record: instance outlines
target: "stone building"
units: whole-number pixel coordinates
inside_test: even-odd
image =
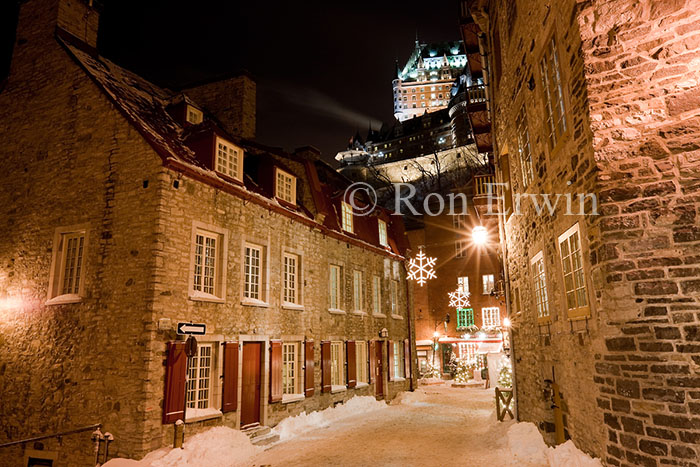
[[[327,407],[359,394],[389,398],[412,387],[412,318],[403,262],[407,244],[401,220],[380,209],[373,216],[354,215],[352,200],[343,193],[348,181],[319,159],[318,151],[307,147],[290,154],[251,141],[255,131],[255,83],[246,76],[178,91],[160,88],[98,55],[96,48],[99,16],[92,2],[77,0],[28,0],[22,4],[10,74],[0,93],[0,175],[0,441],[0,465],[88,465],[95,460],[90,439],[95,424],[115,437],[109,448],[112,456],[140,458],[150,450],[173,444],[175,420],[186,418],[188,436],[208,426],[273,426],[286,416]],[[193,327],[187,323],[207,325],[194,357],[186,358],[183,332]]]
[[[503,206],[511,211],[501,218],[513,338],[517,406],[520,419],[537,423],[551,443],[571,438],[578,447],[601,458],[609,465],[696,465],[700,452],[700,204],[700,160],[697,141],[700,133],[699,53],[700,9],[697,1],[543,1],[479,0],[462,2],[464,26],[475,21],[483,32],[481,45],[487,64],[487,80],[499,181],[506,183]],[[560,197],[552,214],[544,205],[544,193]]]

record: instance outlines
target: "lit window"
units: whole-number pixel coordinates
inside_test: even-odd
[[[353,233],[353,210],[351,205],[345,202],[341,202],[342,210],[342,229],[348,232]]]
[[[276,197],[291,204],[296,204],[296,177],[280,169],[276,169],[277,176],[276,179]]]
[[[531,183],[534,178],[534,173],[531,150],[529,132],[527,121],[527,116],[524,104],[521,108],[516,121],[516,130],[518,146],[518,151],[519,155],[523,180],[523,186],[526,187]]]
[[[543,57],[540,63],[540,72],[544,96],[547,119],[549,148],[555,147],[558,141],[566,131],[566,121],[561,79],[561,71],[559,62],[555,38],[553,35],[548,43]]]
[[[208,232],[202,230],[198,230],[195,236],[194,269],[193,280],[193,290],[213,296],[217,296],[217,284],[218,261],[219,235]]]
[[[83,293],[85,276],[84,265],[84,259],[86,248],[86,229],[58,228],[54,238],[54,251],[53,264],[49,290],[49,304],[70,301],[78,301]]]
[[[455,241],[455,257],[459,258],[467,256],[467,252],[468,244],[467,240],[463,239],[462,239]]]
[[[381,278],[378,276],[373,276],[373,314],[381,314]]]
[[[368,375],[367,360],[368,362],[367,353],[367,342],[363,341],[355,341],[356,357],[356,379],[358,383],[368,383],[369,380]]]
[[[362,311],[363,307],[363,275],[361,271],[353,271],[353,305],[354,311]]]
[[[336,310],[340,309],[341,305],[341,267],[336,265],[330,265],[329,274],[329,308]]]
[[[491,293],[494,289],[495,281],[494,275],[492,274],[484,274],[486,275],[482,275],[482,284],[483,286],[482,293],[486,295]]]
[[[460,358],[466,359],[469,362],[475,362],[477,354],[478,344],[474,343],[459,343],[458,345]]]
[[[387,231],[387,226],[386,222],[380,219],[379,218],[378,223],[379,241],[380,245],[384,246],[388,246]]]
[[[283,302],[290,304],[300,304],[299,289],[300,280],[299,275],[299,255],[285,253],[283,256]]]
[[[331,386],[342,386],[345,384],[344,379],[344,361],[343,342],[337,341],[333,341],[331,344]]]
[[[546,277],[542,251],[541,251],[531,259],[531,267],[535,296],[535,300],[537,315],[539,319],[546,319],[550,314],[548,304],[548,296],[546,282]]]
[[[188,358],[186,387],[187,403],[187,409],[206,409],[210,407],[211,385],[212,353],[212,344],[207,344],[201,343],[197,345],[197,354]]]
[[[461,329],[470,327],[475,325],[473,308],[459,308],[455,311],[457,311],[457,329]]]
[[[244,258],[244,297],[248,299],[257,300],[262,300],[262,295],[261,291],[262,287],[263,247],[250,244],[246,244]]]
[[[467,276],[463,276],[465,277],[459,277],[457,278],[458,286],[458,290],[468,294],[469,292],[469,281]]]
[[[394,368],[394,376],[398,378],[404,378],[404,372],[403,347],[402,343],[398,341],[393,341],[394,353],[394,362],[393,360]]]
[[[501,323],[500,320],[500,311],[498,307],[486,307],[482,309],[482,328],[487,328],[500,327]]]
[[[398,310],[398,283],[396,280],[392,280],[390,286],[391,313],[395,315]]]
[[[283,358],[282,365],[282,380],[283,394],[286,395],[299,394],[303,393],[300,386],[301,379],[299,376],[299,372],[301,367],[299,353],[300,343],[298,342],[283,342],[282,354]]]
[[[187,110],[186,120],[190,123],[195,125],[201,123],[203,120],[203,114],[200,110],[188,105]]]
[[[589,311],[582,257],[578,222],[558,238],[559,243],[566,295],[566,299],[569,318],[587,316]]]
[[[241,180],[242,178],[242,150],[236,146],[221,139],[217,139],[216,171],[236,179]]]

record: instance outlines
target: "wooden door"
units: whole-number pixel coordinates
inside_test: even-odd
[[[375,346],[376,369],[375,378],[375,386],[376,396],[384,396],[384,390],[383,392],[384,384],[384,375],[383,370],[384,366],[383,361],[383,346],[381,342],[377,342]]]
[[[263,344],[260,342],[247,342],[243,344],[242,365],[242,383],[241,406],[241,427],[260,422],[261,379],[262,358]]]

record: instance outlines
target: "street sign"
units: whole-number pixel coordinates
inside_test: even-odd
[[[177,326],[177,334],[182,335],[205,335],[206,331],[206,325],[202,323],[193,323],[179,322]]]

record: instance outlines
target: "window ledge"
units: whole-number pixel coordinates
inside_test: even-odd
[[[387,316],[385,314],[381,313],[373,313],[372,316],[378,318],[386,318]]]
[[[347,387],[344,385],[332,385],[331,388],[331,393],[336,393],[343,392],[347,390]]]
[[[82,297],[76,294],[63,294],[65,295],[60,295],[53,298],[49,300],[44,304],[48,305],[57,305],[74,303],[78,303],[82,301]]]
[[[359,383],[356,383],[355,389],[359,389],[369,387],[369,383],[361,382],[357,382]]]
[[[225,303],[225,299],[218,297],[214,295],[198,291],[194,291],[190,293],[188,298],[193,301],[199,301],[217,303]]]
[[[401,315],[393,314],[391,316],[393,319],[402,320],[404,319]]]
[[[281,307],[282,309],[297,310],[304,310],[304,305],[292,303],[283,303]]]
[[[296,402],[306,399],[304,394],[284,394],[281,402],[284,404]]]
[[[392,381],[393,382],[402,382],[407,380],[403,377],[394,377]]]
[[[343,310],[339,309],[329,308],[328,311],[332,314],[341,314],[343,315],[347,313]]]
[[[366,312],[359,310],[357,311],[352,311],[352,314],[358,316],[367,316],[367,312]]]
[[[217,409],[210,408],[208,409],[187,409],[186,414],[186,423],[190,423],[212,419],[222,417],[223,415],[221,411]]]
[[[247,298],[240,301],[243,306],[248,306],[261,307],[266,308],[270,306],[269,303],[265,302],[261,300]]]

